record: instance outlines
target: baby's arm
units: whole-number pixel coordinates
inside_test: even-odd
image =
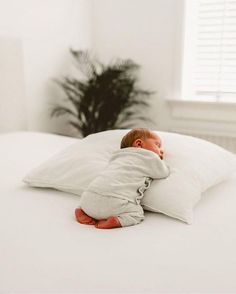
[[[156,179],[162,179],[167,178],[170,174],[170,169],[169,167],[163,159],[162,161],[159,157],[155,162],[155,164],[153,166],[153,177],[151,178]]]

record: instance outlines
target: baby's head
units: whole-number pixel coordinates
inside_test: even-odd
[[[133,147],[142,148],[149,150],[155,153],[162,159],[163,159],[164,155],[164,150],[163,152],[161,140],[159,136],[147,129],[143,128],[135,128],[128,132],[122,139],[121,144],[121,148]]]

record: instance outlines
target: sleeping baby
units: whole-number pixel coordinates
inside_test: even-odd
[[[94,225],[98,228],[103,229],[108,229],[129,226],[139,224],[144,218],[144,212],[140,203],[145,191],[149,188],[153,179],[162,179],[169,176],[169,169],[163,160],[164,154],[160,137],[147,129],[137,128],[128,132],[123,138],[121,142],[121,149],[113,153],[107,166],[90,184],[81,197],[80,207],[75,210],[76,219],[80,224]]]

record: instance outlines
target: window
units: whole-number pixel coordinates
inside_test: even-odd
[[[236,102],[236,0],[185,0],[185,25],[183,73],[182,78],[182,96],[184,100],[191,100],[217,102]]]

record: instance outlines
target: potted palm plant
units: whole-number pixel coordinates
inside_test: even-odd
[[[66,95],[68,101],[67,105],[59,104],[55,105],[51,112],[51,117],[55,116],[68,115],[68,123],[78,130],[79,133],[84,137],[90,134],[106,130],[121,128],[130,128],[136,125],[138,121],[142,120],[149,121],[148,117],[144,115],[145,111],[149,105],[147,98],[152,94],[152,92],[140,89],[137,85],[137,78],[135,74],[139,66],[130,59],[118,59],[106,65],[100,62],[87,51],[75,51],[71,49],[70,51],[83,78],[79,79],[74,77],[64,77],[60,80],[56,80],[57,84],[62,88]]]

